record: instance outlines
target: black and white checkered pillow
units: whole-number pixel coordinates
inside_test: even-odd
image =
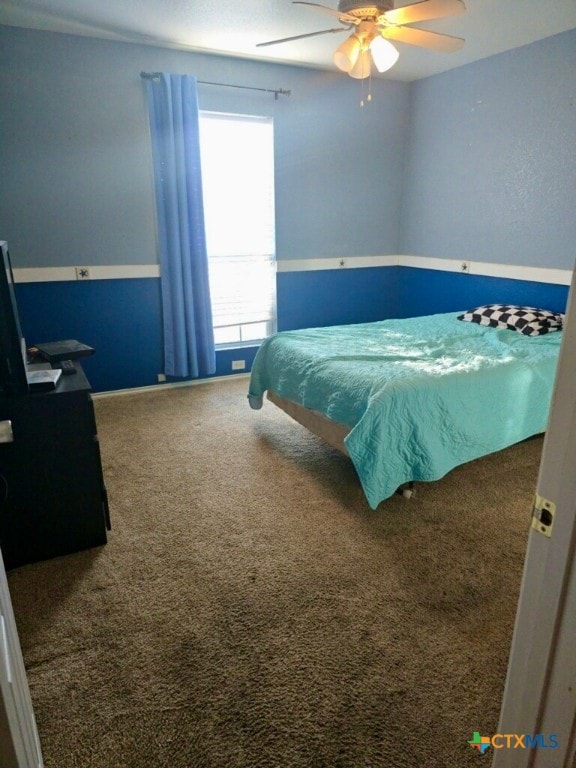
[[[511,305],[491,304],[477,307],[458,316],[459,320],[477,323],[486,326],[514,330],[526,335],[535,336],[562,330],[564,315],[547,310],[530,307]]]

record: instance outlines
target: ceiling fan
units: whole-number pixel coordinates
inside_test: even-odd
[[[393,0],[376,0],[371,4],[365,0],[339,0],[338,8],[334,9],[317,3],[293,0],[293,4],[304,5],[336,17],[344,26],[261,43],[256,47],[263,47],[319,35],[354,30],[352,34],[334,51],[333,60],[336,66],[353,78],[364,79],[370,75],[373,62],[379,72],[388,71],[396,62],[400,54],[389,41],[393,40],[442,52],[455,52],[463,46],[464,39],[409,26],[417,22],[456,15],[466,11],[463,0],[422,0],[395,9]]]

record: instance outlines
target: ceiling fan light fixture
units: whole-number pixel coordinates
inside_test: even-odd
[[[390,42],[378,34],[370,44],[370,51],[377,70],[382,73],[390,69],[397,61],[399,57],[399,52]]]
[[[369,48],[363,48],[360,52],[357,60],[354,66],[349,70],[348,75],[353,78],[358,79],[364,79],[370,76],[372,60]]]
[[[464,39],[412,26],[417,22],[457,15],[464,12],[466,8],[464,0],[400,0],[401,6],[396,9],[394,0],[338,0],[338,9],[307,0],[292,0],[293,4],[313,7],[337,18],[349,30],[355,30],[333,53],[333,62],[336,67],[355,79],[365,79],[371,75],[372,60],[379,73],[387,72],[397,61],[400,54],[388,39],[445,53],[459,51],[464,43]],[[256,44],[260,46],[268,46],[342,31],[338,28],[331,28]]]
[[[341,70],[349,73],[355,66],[359,58],[361,51],[361,42],[357,35],[353,34],[342,43],[336,50],[333,55],[334,64]]]

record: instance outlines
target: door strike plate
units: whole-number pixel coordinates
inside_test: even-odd
[[[552,502],[536,494],[532,518],[532,528],[543,534],[549,538],[551,538],[552,531],[556,509],[556,505]]]

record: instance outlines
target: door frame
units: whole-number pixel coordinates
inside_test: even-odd
[[[542,734],[541,747],[518,749],[495,748],[491,768],[574,768],[576,756],[576,431],[576,269],[572,279],[547,432],[545,437],[537,484],[537,500],[529,533],[520,594],[498,729],[498,734]],[[550,740],[552,734],[556,734],[558,746],[552,747]],[[542,503],[548,513],[540,523]],[[552,525],[548,525],[550,514],[554,514]],[[502,738],[497,744],[507,743]]]

